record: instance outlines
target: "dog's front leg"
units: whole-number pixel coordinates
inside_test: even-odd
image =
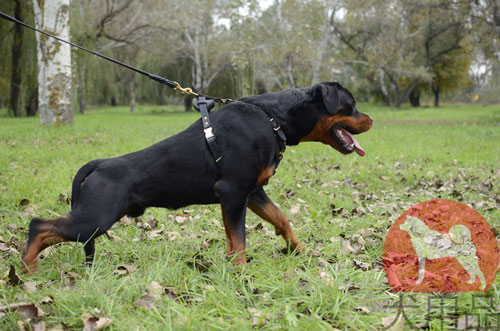
[[[426,257],[419,257],[418,259],[419,263],[418,267],[419,271],[419,276],[417,281],[416,284],[420,284],[423,280],[424,279],[425,269]]]
[[[231,189],[231,186],[226,183],[219,181],[216,185],[216,193],[220,200],[224,225],[226,234],[227,252],[228,256],[234,258],[233,262],[237,265],[242,265],[246,264],[245,248],[246,244],[245,229],[245,222],[247,199],[247,195],[240,191]]]
[[[293,250],[300,252],[304,252],[304,245],[299,242],[292,229],[288,219],[274,203],[270,199],[264,191],[262,187],[259,187],[249,197],[248,206],[252,211],[263,219],[274,225],[277,234],[281,234],[287,244]]]

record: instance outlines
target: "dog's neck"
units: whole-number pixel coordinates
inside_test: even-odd
[[[297,89],[299,88],[239,99],[238,101],[252,104],[258,107],[270,117],[275,119],[279,124],[286,135],[287,139],[286,145],[297,145],[301,139],[309,133],[314,127],[317,121],[313,120],[312,112],[308,109],[313,101],[308,89]]]

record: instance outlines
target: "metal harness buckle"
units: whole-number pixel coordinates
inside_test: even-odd
[[[211,138],[214,138],[215,137],[212,130],[212,127],[207,127],[209,128],[204,129],[205,137],[207,140]]]

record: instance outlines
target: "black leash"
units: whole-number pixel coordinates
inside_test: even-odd
[[[197,97],[202,96],[209,100],[213,100],[213,101],[226,104],[231,102],[234,100],[230,99],[210,96],[203,95],[193,91],[191,88],[183,88],[178,82],[170,80],[160,76],[152,74],[129,65],[114,59],[91,50],[68,41],[51,34],[38,29],[4,13],[0,11],[0,17],[7,20],[23,26],[67,44],[97,56],[121,66],[125,67],[140,74],[144,75],[151,79],[156,81],[184,94],[191,95]]]
[[[142,70],[101,54],[38,29],[0,11],[0,18],[19,24],[25,27],[87,52],[146,76],[151,79],[182,93],[196,97],[193,101],[193,105],[196,110],[200,111],[206,140],[212,154],[217,164],[222,159],[222,155],[216,143],[216,139],[211,126],[209,118],[209,112],[214,106],[216,102],[227,104],[235,101],[231,99],[203,95],[193,91],[191,88],[184,88],[177,82]],[[270,120],[275,134],[278,140],[280,148],[280,152],[278,158],[278,163],[282,159],[286,146],[286,137],[280,126],[273,117]]]

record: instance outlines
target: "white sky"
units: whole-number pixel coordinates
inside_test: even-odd
[[[262,9],[267,9],[271,4],[272,6],[273,0],[259,0],[259,4]]]
[[[271,6],[272,5],[274,0],[258,0],[259,5],[262,10],[264,10]],[[226,18],[216,18],[216,21],[225,26],[227,27],[225,28],[230,28],[230,20]],[[240,14],[245,15],[249,14],[248,13],[248,8],[244,7],[240,8]]]

